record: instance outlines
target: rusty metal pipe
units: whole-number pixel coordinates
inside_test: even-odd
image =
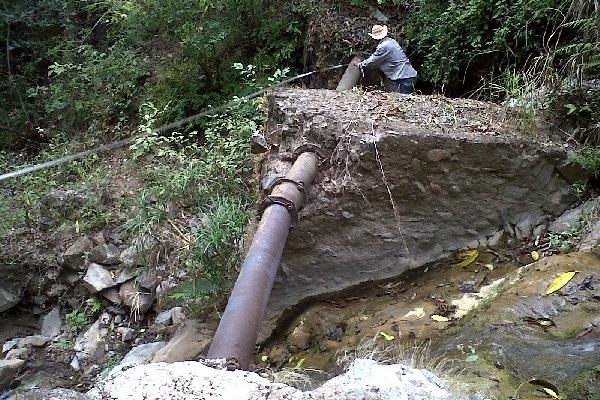
[[[220,322],[207,355],[208,358],[236,358],[242,368],[246,368],[252,360],[259,328],[264,315],[292,221],[289,211],[281,204],[272,204],[265,209]],[[312,183],[318,169],[318,158],[313,152],[305,152],[299,156],[285,177],[303,183],[306,187]],[[282,182],[273,189],[272,195],[286,198],[294,203],[298,210],[304,201],[304,195],[294,183]]]
[[[356,86],[360,79],[361,74],[358,65],[364,58],[357,56],[352,59],[339,82],[337,88],[336,86],[336,91],[344,91],[349,90]]]

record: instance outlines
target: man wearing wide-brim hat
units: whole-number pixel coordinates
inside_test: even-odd
[[[411,64],[405,53],[397,41],[387,36],[388,32],[388,26],[374,25],[369,35],[374,39],[379,41],[375,52],[368,58],[357,65],[361,70],[372,65],[376,65],[386,76],[389,81],[387,87],[392,91],[408,94],[414,92],[414,86],[416,81],[417,73]]]

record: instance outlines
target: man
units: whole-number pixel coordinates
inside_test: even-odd
[[[388,31],[387,26],[373,25],[372,32],[368,34],[374,39],[379,41],[375,52],[367,59],[359,63],[358,66],[361,70],[371,65],[377,65],[384,73],[389,81],[387,85],[391,91],[408,94],[414,92],[414,87],[417,75],[416,71],[412,66],[407,56],[396,40],[387,37]]]

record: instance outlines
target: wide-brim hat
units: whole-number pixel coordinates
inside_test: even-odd
[[[386,25],[373,25],[371,33],[368,34],[374,39],[378,40],[382,39],[387,36],[388,32],[388,29]]]

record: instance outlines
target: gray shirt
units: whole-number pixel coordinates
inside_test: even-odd
[[[408,58],[396,40],[386,37],[380,41],[374,53],[367,59],[361,62],[360,66],[364,68],[372,64],[379,65],[380,68],[390,80],[413,78],[417,76],[417,72],[412,66]]]

